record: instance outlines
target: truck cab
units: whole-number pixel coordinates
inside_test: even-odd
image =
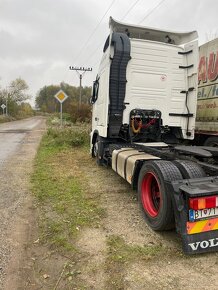
[[[194,135],[197,92],[196,88],[197,80],[198,45],[196,32],[180,33],[159,30],[145,27],[129,25],[115,21],[112,17],[109,19],[110,33],[104,45],[103,54],[98,73],[94,82],[92,99],[93,109],[91,143],[94,146],[98,138],[114,139],[128,142],[131,141],[143,142],[152,141],[161,141],[175,143],[182,139],[193,139]]]

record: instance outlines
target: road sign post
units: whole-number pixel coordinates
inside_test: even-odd
[[[68,97],[64,91],[63,90],[59,90],[54,97],[59,101],[60,105],[60,114],[61,126],[62,128],[63,122],[63,112],[62,105],[63,103]]]
[[[3,115],[4,115],[4,111],[6,107],[6,105],[4,104],[2,104],[1,107],[3,111]]]
[[[62,103],[60,103],[60,108],[61,122],[61,128],[63,124],[63,118],[62,107]]]

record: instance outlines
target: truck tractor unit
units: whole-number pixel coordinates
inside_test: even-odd
[[[184,252],[188,254],[200,253],[218,250],[218,148],[206,146],[188,146],[184,145],[194,138],[197,98],[198,49],[197,32],[180,33],[121,23],[110,18],[110,33],[104,45],[102,58],[96,79],[93,84],[93,90],[91,100],[93,107],[91,141],[91,153],[99,165],[109,166],[137,190],[139,204],[147,224],[155,231],[167,230],[176,227],[177,232],[181,235]]]

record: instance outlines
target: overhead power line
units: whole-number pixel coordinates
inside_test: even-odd
[[[167,0],[164,0],[160,1],[153,9],[149,11],[146,15],[138,24],[140,24],[142,22],[148,17],[158,8]],[[86,60],[87,63],[90,59],[94,58],[93,57],[101,46],[103,46],[104,43],[102,43],[98,45],[96,49],[92,52]],[[130,7],[126,13],[122,18],[121,21],[126,17],[129,13],[136,5],[140,0],[138,0],[134,2],[132,6],[130,6]]]
[[[116,0],[113,0],[102,17],[91,33],[86,41],[80,50],[80,51],[76,57],[75,57],[74,61],[80,56],[86,47],[90,40],[93,36],[102,22],[104,18],[107,14],[110,9],[111,9],[114,4]]]
[[[111,3],[104,14],[99,22],[96,26],[92,33],[90,35],[86,42],[83,46],[76,58],[78,58],[81,54],[84,49],[87,45],[91,38],[94,34],[101,23],[106,15],[113,5],[116,0],[115,0],[111,2]],[[152,8],[138,24],[140,24],[147,18],[157,9],[167,0],[162,0],[153,8]],[[93,57],[101,46],[103,46],[104,43],[100,43],[96,48],[89,56],[86,60],[86,62],[93,58]],[[124,19],[137,4],[140,0],[136,0],[121,19],[121,21]],[[94,68],[96,64],[100,62],[99,61],[95,63]]]
[[[147,18],[157,9],[167,0],[163,0],[159,2],[153,9],[148,12],[145,16],[138,24],[140,24]]]
[[[129,13],[136,5],[140,0],[136,0],[138,1],[135,1],[133,5],[129,8],[125,15],[121,18],[121,21],[123,21]]]
[[[88,62],[90,63],[90,61],[96,53],[98,50],[98,48],[99,50],[102,46],[103,48],[104,42],[103,42],[99,43],[99,44],[95,50],[88,56],[90,57],[87,57],[86,61],[85,59],[85,63]]]

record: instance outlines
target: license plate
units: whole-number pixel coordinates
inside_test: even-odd
[[[199,220],[210,217],[218,216],[218,207],[214,208],[205,209],[197,210],[189,210],[189,220],[192,221]]]

